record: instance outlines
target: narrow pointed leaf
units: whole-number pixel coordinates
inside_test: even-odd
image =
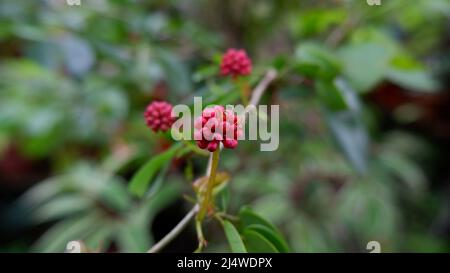
[[[129,191],[133,194],[142,197],[150,185],[153,178],[163,165],[171,160],[177,151],[183,146],[179,143],[174,145],[166,151],[154,157],[141,167],[138,171],[133,177],[129,185]]]
[[[223,226],[228,242],[233,253],[247,253],[247,251],[237,230],[230,222],[225,220],[223,223]]]

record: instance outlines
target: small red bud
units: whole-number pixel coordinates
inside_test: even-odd
[[[147,126],[153,130],[154,132],[163,131],[163,132],[169,130],[175,120],[171,115],[172,113],[172,106],[170,103],[163,101],[154,101],[148,105],[144,114]]]
[[[249,75],[252,70],[252,63],[246,52],[244,50],[228,49],[226,53],[223,55],[221,65],[220,64],[221,75],[225,76],[230,75],[234,77],[241,76]]]

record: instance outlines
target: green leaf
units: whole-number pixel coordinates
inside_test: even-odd
[[[106,221],[102,223],[101,227],[100,227],[88,237],[84,240],[84,242],[88,248],[88,249],[101,252],[106,249],[107,249],[113,238],[115,231],[116,233],[117,224],[112,221]]]
[[[255,224],[253,224],[246,227],[246,230],[252,230],[259,233],[260,234],[266,238],[270,243],[274,245],[278,252],[285,253],[289,252],[289,248],[286,242],[281,236],[281,235],[266,226]]]
[[[434,92],[439,91],[440,87],[438,82],[426,71],[423,69],[400,69],[392,68],[387,71],[387,78],[393,82],[409,90],[427,92]]]
[[[327,108],[334,111],[338,111],[347,109],[347,104],[344,97],[340,90],[336,87],[335,81],[327,80],[317,80],[315,83],[316,90],[321,101],[325,104]]]
[[[338,59],[326,48],[320,45],[311,42],[307,42],[300,45],[296,51],[296,55],[297,61],[296,67],[299,72],[309,77],[317,77],[321,79],[332,79],[336,77],[339,73],[341,69],[341,65]]]
[[[153,197],[158,193],[159,193],[164,183],[165,178],[170,167],[170,164],[164,164],[164,165],[161,169],[158,174],[154,179],[154,180],[149,188],[146,192],[145,197],[147,199],[149,199]]]
[[[117,236],[117,240],[119,247],[122,252],[129,252],[133,253],[144,252],[150,247],[151,241],[148,232],[144,226],[140,226],[133,223],[125,223],[119,230]]]
[[[198,82],[202,81],[211,77],[219,74],[219,70],[217,65],[215,63],[214,65],[210,65],[204,66],[197,70],[193,76],[193,80],[196,82]]]
[[[20,203],[27,207],[33,208],[39,206],[45,202],[63,193],[65,184],[65,180],[60,177],[54,177],[46,180],[42,181],[31,188],[26,192],[19,198],[18,203]]]
[[[258,233],[262,236],[267,238],[265,239],[278,250],[277,252],[289,252],[289,247],[286,242],[286,241],[283,237],[282,233],[274,226],[266,220],[259,215],[254,212],[248,207],[243,207],[238,214],[242,224],[241,229],[245,231],[249,229]]]
[[[71,35],[67,35],[60,38],[59,42],[64,58],[66,67],[70,73],[77,76],[81,76],[87,73],[94,64],[96,60],[95,54],[93,50],[88,41],[76,36]]]
[[[247,251],[238,232],[234,226],[230,222],[225,220],[224,222],[223,220],[223,226],[228,242],[233,253],[247,253]]]
[[[249,252],[254,253],[277,253],[279,252],[273,244],[266,238],[263,235],[256,231],[251,229],[245,229],[243,235],[244,235],[245,245],[249,251]]]
[[[118,181],[112,180],[105,184],[105,186],[102,190],[100,194],[100,198],[105,202],[105,204],[116,210],[123,211],[129,208],[131,204],[131,200],[126,188],[124,184]]]
[[[325,113],[327,124],[338,147],[357,172],[361,173],[365,173],[367,169],[369,142],[369,138],[366,126],[361,118],[360,102],[354,90],[343,80],[339,78],[336,83],[346,100],[348,106],[348,110],[336,112],[325,108]]]
[[[153,236],[149,231],[155,216],[163,209],[176,200],[180,195],[180,184],[176,183],[168,183],[166,186],[160,189],[151,196],[151,198],[144,198],[138,206],[127,214],[127,218],[124,223],[120,226],[117,234],[116,235],[120,250],[126,252],[145,252],[154,242]]]
[[[34,25],[22,24],[16,24],[13,28],[13,32],[18,36],[21,38],[28,40],[37,41],[47,41],[49,40],[49,36],[44,29]]]
[[[244,227],[256,224],[268,227],[268,228],[278,232],[278,230],[273,225],[263,218],[254,212],[249,208],[249,207],[246,206],[242,207],[239,213],[239,217]]]
[[[188,70],[186,66],[179,58],[171,52],[163,49],[156,50],[156,58],[158,62],[159,62],[165,73],[164,73],[167,81],[171,89],[175,92],[179,94],[185,94],[190,91],[192,86],[191,81]]]
[[[92,213],[86,215],[62,221],[55,225],[44,234],[33,247],[32,250],[34,252],[63,252],[67,243],[73,240],[83,240],[91,234],[100,227],[102,220],[97,213]]]
[[[130,212],[130,217],[134,219],[133,221],[137,221],[143,224],[147,223],[153,219],[153,217],[163,209],[175,201],[180,196],[181,188],[180,183],[168,183],[152,195],[151,198],[145,198],[140,206],[131,213]]]
[[[137,196],[142,197],[149,186],[153,178],[157,172],[163,165],[169,161],[182,146],[182,143],[177,143],[170,148],[164,152],[154,157],[139,169],[137,173],[132,178],[128,188],[131,193]]]
[[[425,191],[427,179],[421,168],[414,161],[399,153],[387,150],[380,154],[381,163],[385,166],[386,170],[390,170],[392,174],[399,178],[406,186],[406,190],[410,190],[416,194],[423,194]]]
[[[324,32],[334,25],[342,24],[347,16],[345,10],[341,9],[310,8],[310,9],[303,10],[299,16],[294,16],[291,24],[294,31],[299,37],[319,35],[319,34]]]
[[[328,125],[339,149],[343,152],[344,155],[358,173],[365,173],[367,169],[369,137],[366,129],[357,112],[349,111],[345,111],[343,112],[331,112],[326,113],[326,117]]]
[[[220,211],[226,212],[228,208],[230,195],[230,191],[228,185],[226,185],[223,190],[219,192],[216,198],[218,201],[218,206]]]
[[[84,211],[89,209],[92,205],[92,200],[81,195],[62,195],[54,198],[33,210],[31,211],[32,219],[38,223],[41,223],[69,216],[78,212]]]
[[[371,90],[374,87],[383,79],[386,69],[388,68],[391,57],[388,50],[378,44],[370,43],[365,43],[361,44],[352,44],[341,49],[338,54],[343,64],[343,72],[350,82],[358,91],[363,92]]]

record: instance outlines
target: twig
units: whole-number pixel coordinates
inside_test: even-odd
[[[356,17],[351,17],[345,22],[341,25],[332,31],[332,32],[326,40],[325,42],[330,48],[334,48],[338,46],[343,40],[350,30],[354,28],[359,23],[360,19],[358,16],[354,16]]]
[[[146,252],[150,253],[154,253],[158,252],[174,239],[187,225],[189,222],[199,210],[199,206],[198,204],[193,207],[181,221],[163,238],[151,248]]]

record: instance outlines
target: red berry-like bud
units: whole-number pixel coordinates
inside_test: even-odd
[[[234,149],[237,145],[238,144],[237,140],[233,139],[228,139],[223,142],[224,146],[224,147]]]
[[[198,139],[197,144],[199,147],[199,148],[204,149],[206,149],[208,145],[208,142],[204,140],[199,140]]]
[[[203,110],[201,116],[197,117],[194,123],[195,127],[194,138],[197,142],[198,147],[202,149],[208,149],[208,151],[212,152],[216,151],[222,141],[224,147],[227,148],[234,149],[238,144],[238,139],[243,133],[236,114],[229,110],[225,110],[223,106],[215,106],[213,107],[209,107]]]
[[[170,129],[175,119],[172,115],[172,106],[170,103],[163,101],[154,101],[148,105],[144,114],[147,126],[155,132],[162,131],[164,132]]]
[[[249,75],[252,70],[252,63],[245,50],[228,49],[226,53],[223,55],[222,60],[220,67],[221,74],[224,76],[230,75],[234,77],[241,76]]]
[[[216,150],[218,147],[218,142],[216,141],[212,141],[208,143],[207,147],[208,151],[212,152],[216,151]]]

